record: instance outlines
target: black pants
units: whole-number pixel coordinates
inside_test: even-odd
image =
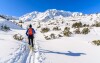
[[[33,42],[34,36],[33,35],[29,35],[28,37],[29,43],[30,46],[31,44],[33,48],[34,46]]]

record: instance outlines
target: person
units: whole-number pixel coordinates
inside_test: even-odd
[[[30,23],[28,30],[27,28],[26,34],[28,37],[29,42],[27,43],[30,45],[33,47],[34,47],[33,41],[35,32],[34,27],[33,29],[31,24]]]

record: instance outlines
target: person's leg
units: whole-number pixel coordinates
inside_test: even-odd
[[[33,36],[31,36],[31,41],[32,47],[34,47],[33,42]]]
[[[34,47],[33,42],[33,38],[31,39],[32,41],[32,47]]]
[[[28,43],[30,46],[30,35],[28,38],[29,43]]]

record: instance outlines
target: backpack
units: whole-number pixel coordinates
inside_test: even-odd
[[[28,30],[28,35],[33,35],[33,30],[34,29],[30,28]]]

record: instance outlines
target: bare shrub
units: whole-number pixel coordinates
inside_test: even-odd
[[[52,39],[48,36],[45,36],[46,41],[47,40],[48,40]]]
[[[50,34],[51,39],[56,39],[56,37],[54,33]]]
[[[15,40],[22,41],[24,39],[22,35],[20,34],[17,34],[13,35],[13,37]]]
[[[89,27],[89,24],[83,24],[83,27]]]
[[[70,28],[66,27],[65,28],[63,32],[64,37],[65,36],[69,36],[67,37],[71,36],[72,32],[70,32]]]
[[[52,29],[55,31],[57,31],[62,30],[57,26]]]
[[[74,23],[73,22],[72,28],[78,28],[82,27],[82,23],[80,22],[76,23],[78,22]]]
[[[76,29],[75,32],[74,30],[75,34],[80,34],[81,32],[80,33],[80,28]]]
[[[46,27],[47,28],[42,28],[41,31],[41,33],[45,33],[49,31],[50,29]]]
[[[80,33],[84,34],[88,34],[90,32],[89,28],[83,28],[82,32]]]
[[[94,44],[98,46],[100,45],[100,40],[94,40],[93,42],[92,40],[93,44]]]
[[[11,28],[6,25],[2,25],[1,28],[2,31],[9,31],[10,29]]]
[[[58,37],[63,37],[63,35],[62,34],[58,34]]]

